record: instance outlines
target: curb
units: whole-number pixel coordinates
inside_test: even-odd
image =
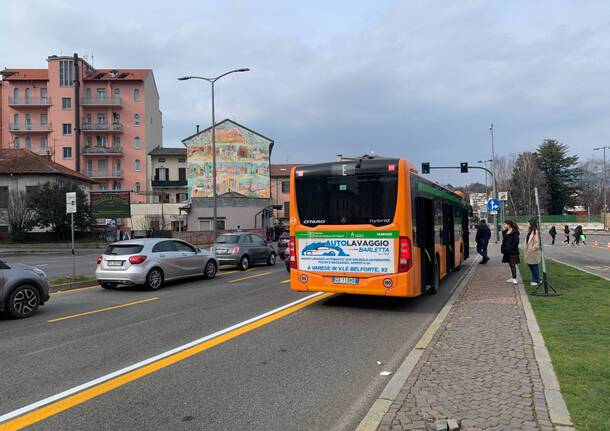
[[[97,286],[96,280],[83,280],[85,281],[80,281],[72,283],[67,283],[56,285],[51,285],[49,291],[51,293],[56,293],[87,287],[92,287]]]
[[[390,407],[397,397],[433,338],[442,325],[454,305],[458,300],[471,277],[481,256],[477,256],[457,284],[446,303],[434,320],[428,327],[415,346],[409,353],[396,372],[375,401],[365,416],[357,427],[355,431],[373,431],[378,428],[384,416],[388,411]]]
[[[528,329],[532,339],[534,354],[540,373],[547,405],[551,421],[558,430],[565,431],[574,431],[573,423],[561,392],[558,380],[554,371],[553,365],[541,332],[524,286],[520,272],[518,272],[519,288],[519,294],[522,306],[525,313]]]

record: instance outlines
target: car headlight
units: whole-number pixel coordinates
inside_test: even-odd
[[[40,277],[43,278],[47,278],[47,277],[46,273],[42,270],[38,268],[32,268],[31,270]]]

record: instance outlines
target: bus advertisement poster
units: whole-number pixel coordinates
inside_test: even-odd
[[[300,270],[318,272],[366,273],[375,274],[386,274],[395,272],[395,244],[398,237],[398,231],[328,231],[326,232],[297,232],[298,244],[298,266]]]

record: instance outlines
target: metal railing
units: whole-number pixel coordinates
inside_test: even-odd
[[[9,106],[52,106],[52,101],[51,97],[9,97]]]
[[[14,123],[10,122],[9,125],[9,131],[15,133],[24,132],[22,133],[31,132],[48,132],[52,131],[52,123],[46,123],[43,124],[39,123],[38,124],[32,123]]]
[[[118,145],[114,145],[112,146],[87,146],[83,148],[83,154],[88,155],[101,155],[118,154],[122,154],[123,150],[122,146]]]
[[[110,123],[106,122],[88,122],[83,120],[80,128],[84,131],[108,131],[123,132],[123,126],[121,123],[117,122]]]
[[[151,183],[152,187],[186,187],[187,185],[187,181],[185,180],[160,180],[152,178]]]
[[[86,170],[82,173],[91,178],[122,178],[122,170],[112,169],[106,170]]]
[[[87,107],[88,106],[122,106],[121,98],[113,96],[114,97],[85,97],[81,99],[81,106]]]

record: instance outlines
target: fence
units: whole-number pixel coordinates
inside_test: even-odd
[[[577,223],[597,223],[602,222],[601,214],[591,214],[590,219],[588,215],[585,214],[581,215],[542,215],[541,217],[542,223],[570,224]],[[515,216],[517,215],[505,215],[504,218],[512,220],[518,223],[526,223],[533,218],[537,218],[537,216],[533,215]]]

